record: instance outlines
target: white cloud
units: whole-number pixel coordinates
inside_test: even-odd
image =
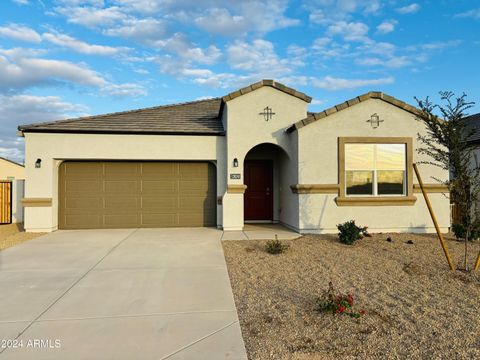
[[[70,82],[83,85],[96,86],[102,86],[107,83],[99,74],[83,65],[65,61],[35,58],[22,58],[11,60],[4,56],[0,56],[0,77],[2,80],[0,83],[0,91],[5,91],[18,89],[40,85],[45,85],[53,81]]]
[[[420,9],[420,5],[416,3],[412,3],[412,4],[402,7],[397,8],[396,11],[401,14],[410,14],[418,12]]]
[[[127,18],[127,16],[123,13],[119,7],[112,6],[107,8],[93,7],[84,7],[78,6],[74,7],[70,6],[57,6],[55,11],[67,17],[68,22],[82,25],[90,28],[111,26],[119,21]]]
[[[461,44],[463,40],[450,40],[448,41],[434,42],[421,45],[422,50],[441,50],[446,48],[455,47]]]
[[[10,24],[6,26],[0,27],[0,37],[6,37],[11,38],[17,40],[28,42],[37,43],[41,42],[41,36],[37,32],[30,28],[17,24]]]
[[[67,102],[56,96],[38,96],[23,94],[11,95],[13,96],[0,95],[0,156],[6,157],[15,161],[23,162],[24,156],[24,143],[23,139],[16,136],[17,126],[29,123],[56,120],[69,117],[84,115],[88,109],[82,105]]]
[[[125,83],[123,84],[108,84],[102,87],[101,91],[106,94],[118,97],[133,97],[144,96],[148,95],[147,90],[142,86],[138,84],[130,83]]]
[[[356,63],[360,65],[371,66],[382,66],[390,68],[401,68],[412,64],[412,60],[406,56],[399,56],[395,57],[392,57],[388,59],[383,59],[372,57],[363,57],[356,60]]]
[[[216,62],[221,55],[221,51],[216,47],[212,45],[204,49],[197,47],[189,41],[185,35],[180,33],[176,33],[170,38],[166,40],[156,42],[156,45],[162,48],[167,51],[187,60],[190,62],[194,62],[204,64],[212,64]]]
[[[321,79],[313,79],[312,82],[313,86],[317,87],[322,89],[335,91],[336,90],[340,90],[353,89],[357,88],[370,86],[375,85],[379,85],[390,84],[394,82],[394,78],[392,77],[381,78],[373,79],[352,79],[338,78],[327,76]]]
[[[11,0],[14,2],[20,5],[27,5],[29,2],[29,0]]]
[[[480,19],[480,8],[476,8],[478,9],[473,9],[462,13],[456,14],[455,17],[462,18],[470,18],[478,20]]]
[[[227,47],[228,62],[231,68],[244,71],[261,74],[265,74],[264,77],[271,77],[286,76],[292,73],[293,69],[292,63],[287,59],[280,58],[275,52],[273,43],[265,40],[258,39],[251,42],[237,41]]]
[[[103,34],[110,36],[114,36],[132,40],[142,44],[155,45],[156,41],[164,39],[167,35],[167,28],[165,22],[160,20],[151,18],[141,19],[130,18],[123,21],[114,27],[104,30]]]
[[[312,23],[322,25],[329,25],[337,23],[339,21],[347,21],[352,19],[354,13],[361,13],[365,15],[376,13],[381,9],[382,5],[380,0],[372,0],[368,1],[360,0],[307,0],[304,5],[310,11],[309,20]]]
[[[266,1],[251,1],[239,2],[238,5],[232,5],[228,8],[222,7],[212,8],[206,11],[195,19],[195,24],[202,29],[211,33],[228,36],[239,36],[251,32],[256,32],[265,33],[282,28],[299,25],[300,21],[297,19],[288,18],[284,16],[287,6],[287,1],[271,0]]]
[[[397,26],[397,21],[395,20],[386,20],[377,26],[377,32],[381,34],[387,34],[393,32],[395,29],[396,24]]]
[[[369,29],[367,25],[361,22],[350,22],[340,21],[336,23],[329,26],[327,32],[330,35],[336,35],[341,36],[347,41],[359,41],[363,42],[365,41],[369,41],[367,34]]]
[[[109,46],[89,44],[85,42],[64,34],[52,33],[43,33],[42,38],[54,44],[64,47],[68,48],[76,52],[91,55],[97,55],[110,56],[118,54],[128,49],[124,48],[114,47]]]

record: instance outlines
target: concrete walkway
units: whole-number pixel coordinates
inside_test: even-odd
[[[222,240],[272,240],[276,237],[280,240],[289,240],[297,238],[301,236],[300,234],[283,226],[279,224],[265,224],[245,224],[243,231],[224,231],[222,236]]]
[[[247,359],[220,240],[222,232],[214,229],[196,228],[192,229],[148,229],[59,231],[0,252],[0,340],[12,339],[17,348],[1,349],[0,359],[139,359]]]

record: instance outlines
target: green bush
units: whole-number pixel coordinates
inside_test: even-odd
[[[457,239],[464,239],[466,235],[466,232],[465,227],[461,224],[452,224],[452,231]],[[472,231],[470,235],[470,240],[476,240],[480,238],[480,222],[477,221],[474,225]]]
[[[289,245],[283,244],[277,239],[273,240],[270,240],[266,242],[265,247],[265,251],[270,254],[280,254],[286,251],[289,247]]]
[[[367,230],[368,226],[361,227],[357,226],[354,220],[350,220],[342,224],[338,224],[337,227],[340,233],[338,234],[340,242],[349,245],[353,244],[356,241],[361,239],[365,236],[370,236]]]

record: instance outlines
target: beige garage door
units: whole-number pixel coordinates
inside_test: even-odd
[[[59,171],[59,229],[66,229],[159,227],[215,226],[216,222],[216,178],[214,165],[206,162],[77,162],[69,161],[61,164]]]

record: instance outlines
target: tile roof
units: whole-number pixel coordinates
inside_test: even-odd
[[[468,141],[470,143],[480,143],[480,113],[476,113],[478,114],[471,115],[464,118],[466,122],[465,130],[469,133],[470,133],[472,129],[475,129],[475,132],[470,137]]]
[[[224,135],[224,130],[220,116],[221,98],[205,100],[126,111],[57,121],[18,126],[20,132],[52,132],[93,133],[110,133],[165,134],[187,134],[210,135]]]
[[[287,129],[287,132],[292,132],[301,128],[309,124],[319,120],[332,114],[340,111],[364,101],[371,99],[379,99],[398,107],[413,114],[418,115],[422,112],[417,108],[382,92],[369,92],[359,96],[327,109],[321,112],[315,113],[308,113],[306,118],[295,123]]]
[[[238,97],[246,94],[262,87],[267,86],[272,87],[278,90],[300,99],[308,103],[311,103],[312,98],[301,92],[297,91],[294,89],[286,86],[273,80],[267,80],[265,79],[250,85],[228,94],[222,98],[225,103]]]

